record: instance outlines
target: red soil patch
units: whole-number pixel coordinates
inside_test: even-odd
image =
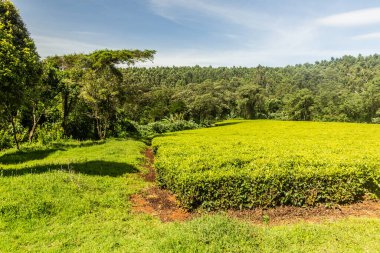
[[[296,223],[301,221],[313,223],[351,217],[359,217],[380,218],[380,201],[365,200],[364,202],[328,208],[324,206],[310,207],[305,208],[288,206],[266,209],[258,208],[251,210],[241,210],[243,211],[230,210],[225,212],[231,217],[237,218],[249,222],[256,224],[264,224],[275,225]],[[164,222],[179,221],[185,221],[200,214],[189,212],[179,207],[179,204],[175,197],[170,191],[161,189],[156,186],[154,186],[138,194],[133,195],[131,199],[134,212],[150,214],[159,218]],[[145,150],[145,166],[148,170],[148,173],[141,176],[148,182],[155,182],[156,178],[156,174],[153,166],[154,160],[154,155],[152,149]]]
[[[156,186],[145,190],[138,194],[131,196],[132,208],[133,211],[139,213],[144,213],[152,215],[160,218],[164,222],[179,221],[183,221],[190,218],[191,214],[185,210],[179,207],[179,204],[174,195],[169,192],[169,191],[161,189]],[[145,162],[144,167],[148,169],[148,173],[141,176],[148,182],[155,182],[156,178],[156,174],[153,166],[154,160],[154,155],[152,149],[147,149],[145,152]]]
[[[151,182],[155,182],[156,178],[156,174],[153,165],[154,161],[154,157],[153,150],[151,149],[146,149],[145,152],[145,162],[144,167],[148,169],[148,173],[143,175],[143,177],[146,181]]]
[[[332,208],[328,208],[324,206],[310,207],[305,208],[286,206],[267,209],[260,209],[237,211],[229,211],[226,213],[230,216],[257,224],[263,224],[276,225],[297,223],[302,221],[307,222],[314,223],[351,217],[380,218],[380,202],[367,200],[363,202],[348,205],[338,206]]]
[[[134,212],[150,214],[154,216],[158,217],[164,222],[179,221],[183,221],[190,218],[191,214],[185,210],[180,208],[179,207],[174,195],[165,190],[160,189],[157,187],[152,187],[139,194],[134,195],[130,198],[133,204],[133,210]]]

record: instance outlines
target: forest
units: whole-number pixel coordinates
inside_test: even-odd
[[[158,67],[146,68],[133,66],[136,62],[153,61],[156,50],[99,50],[86,54],[73,54],[47,57],[41,60],[34,43],[15,7],[8,1],[2,1],[0,12],[1,30],[0,67],[0,149],[7,148],[25,142],[39,142],[43,144],[65,138],[82,140],[112,137],[139,136],[148,137],[158,133],[208,126],[214,122],[225,119],[268,119],[306,121],[330,121],[380,123],[380,56],[376,54],[369,56],[346,56],[318,62],[282,67],[271,67],[259,66],[250,68],[242,67]]]
[[[86,55],[82,54],[47,57],[40,62],[40,74],[34,83],[26,87],[22,97],[17,94],[17,105],[10,121],[3,117],[0,135],[1,147],[10,147],[16,142],[36,141],[47,142],[63,138],[86,139],[104,139],[108,137],[121,137],[139,134],[146,135],[168,131],[176,124],[178,130],[207,126],[218,120],[238,118],[247,119],[269,119],[307,121],[330,121],[380,123],[380,55],[364,57],[345,56],[341,58],[307,64],[277,68],[259,66],[254,68],[234,67],[155,67],[151,68],[135,67],[120,67],[117,63],[125,61],[119,57],[124,57],[132,63],[136,60],[130,56],[116,55],[126,53],[134,53],[136,57],[152,59],[154,51],[120,51],[102,50]],[[101,64],[102,71],[97,71],[92,68],[82,68],[88,63],[87,58],[97,59],[98,55],[116,57],[109,62],[91,63],[89,64]],[[12,132],[16,133],[16,138],[12,137]]]

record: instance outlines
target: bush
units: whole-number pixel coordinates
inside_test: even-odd
[[[39,128],[36,133],[36,140],[37,138],[39,144],[45,145],[50,143],[59,141],[63,139],[63,131],[62,127],[60,123],[43,123]]]
[[[269,121],[229,121],[219,127],[182,132],[174,135],[160,137],[153,139],[153,147],[157,155],[155,160],[158,184],[174,192],[183,206],[189,209],[203,208],[208,209],[217,209],[267,207],[282,205],[303,206],[313,206],[319,203],[336,204],[350,203],[360,200],[368,193],[380,197],[380,160],[378,155],[380,151],[376,141],[380,134],[380,129],[375,125],[361,124]]]
[[[372,123],[379,124],[380,124],[380,117],[375,117],[377,118],[372,118]]]
[[[1,129],[0,132],[0,150],[8,148],[11,148],[12,146],[13,141],[12,140],[11,133],[7,130]]]
[[[126,118],[119,118],[116,124],[113,135],[114,137],[123,138],[139,136],[140,134],[136,126],[138,126],[138,124],[130,121]]]
[[[189,209],[195,209],[200,207],[208,210],[217,209],[250,209],[256,207],[270,207],[282,205],[301,206],[313,206],[319,203],[334,203],[338,204],[351,203],[359,200],[371,189],[366,189],[366,185],[373,177],[373,172],[359,169],[357,170],[333,170],[330,172],[306,173],[301,171],[283,170],[276,173],[265,171],[258,173],[227,173],[214,172],[187,174],[177,173],[179,171],[167,170],[158,163],[158,181],[160,185],[173,191],[177,196],[182,205]]]
[[[180,120],[171,121],[167,120],[163,120],[161,121],[154,122],[146,125],[137,125],[136,123],[136,127],[141,136],[144,137],[151,138],[158,134],[186,130],[195,129],[200,127],[201,126],[192,121]]]

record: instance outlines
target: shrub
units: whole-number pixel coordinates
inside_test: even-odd
[[[36,132],[38,143],[41,144],[45,145],[54,142],[59,141],[63,139],[63,131],[62,127],[60,123],[43,123],[45,124],[41,125],[37,132]]]
[[[0,150],[8,148],[11,148],[12,146],[13,141],[12,140],[11,134],[8,130],[0,129]]]
[[[366,193],[378,194],[380,190],[380,161],[379,157],[380,149],[375,140],[380,137],[380,128],[374,125],[339,123],[281,122],[275,121],[229,121],[219,127],[182,132],[172,135],[155,138],[152,143],[157,154],[155,165],[157,170],[159,184],[173,191],[184,206],[189,209],[201,208],[215,209],[267,207],[280,205],[311,206],[321,203],[336,204],[350,203],[362,199]]]
[[[171,121],[167,120],[163,120],[161,121],[154,122],[146,125],[137,125],[136,123],[136,127],[142,137],[147,137],[149,138],[153,137],[158,134],[162,134],[164,133],[185,130],[195,129],[200,127],[201,126],[192,121],[180,120]]]

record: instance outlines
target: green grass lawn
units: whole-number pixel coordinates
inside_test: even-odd
[[[138,174],[143,157],[141,152],[146,146],[141,142],[130,140],[110,140],[102,143],[94,142],[70,142],[43,148],[37,147],[26,149],[21,152],[11,150],[0,152],[0,252],[380,252],[380,219],[351,219],[319,224],[298,224],[286,226],[255,226],[220,215],[206,215],[184,223],[162,223],[157,219],[147,215],[131,213],[130,195],[150,185],[143,181]]]

